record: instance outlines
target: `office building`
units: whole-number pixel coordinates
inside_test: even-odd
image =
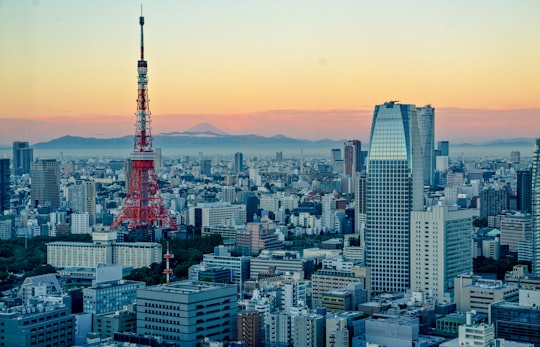
[[[441,347],[456,347],[467,346],[490,347],[496,346],[497,347],[534,347],[534,343],[526,343],[518,342],[515,340],[510,341],[496,336],[494,324],[473,324],[471,317],[471,312],[466,312],[466,324],[458,326],[458,338],[446,341],[440,344]]]
[[[234,172],[240,172],[244,170],[243,161],[243,153],[239,152],[236,152],[234,155]]]
[[[189,224],[200,228],[217,226],[241,224],[246,223],[246,205],[242,204],[232,205],[228,202],[218,202],[214,203],[205,203],[199,204],[195,207],[190,207],[188,211],[189,220]]]
[[[467,274],[463,274],[454,278],[454,298],[457,312],[464,312],[473,310],[479,313],[488,314],[489,305],[502,300],[510,302],[517,302],[519,298],[519,288],[514,284],[506,284],[499,280],[484,279],[479,276]]]
[[[495,336],[498,338],[503,338],[514,341],[532,343],[536,346],[540,345],[540,315],[540,311],[537,306],[528,306],[520,303],[500,301],[492,304],[489,311],[489,322],[495,326]]]
[[[283,248],[283,241],[278,240],[278,236],[276,233],[276,225],[268,223],[248,223],[246,229],[238,229],[236,232],[236,243],[237,249],[241,254],[248,255],[254,255],[258,254],[260,250],[264,249],[269,250],[277,250]]]
[[[86,268],[94,268],[99,264],[120,264],[126,267],[140,268],[149,266],[153,263],[161,263],[162,259],[162,247],[160,243],[144,242],[126,243],[120,242],[116,242],[116,232],[98,233],[92,233],[93,242],[71,242],[59,241],[47,243],[47,264],[59,268],[81,267]]]
[[[109,313],[121,310],[136,301],[138,288],[146,288],[145,282],[123,280],[119,280],[96,283],[87,288],[83,288],[83,311],[87,313],[91,313],[95,315]]]
[[[314,261],[310,259],[304,259],[296,252],[277,251],[271,252],[267,250],[263,250],[259,256],[251,259],[250,264],[250,278],[255,279],[260,275],[265,275],[269,273],[283,273],[287,272],[294,273],[302,273],[305,278],[314,268]]]
[[[365,339],[370,344],[376,344],[380,346],[394,347],[403,346],[416,346],[420,345],[419,328],[419,319],[412,317],[403,317],[397,316],[392,318],[382,319],[367,319],[365,322]]]
[[[250,278],[250,263],[251,257],[249,256],[233,257],[227,250],[225,246],[222,245],[214,248],[214,253],[203,255],[203,259],[200,265],[207,267],[220,267],[231,271],[231,275],[230,282],[240,286]]]
[[[532,243],[533,247],[532,252],[532,275],[536,277],[540,278],[540,138],[536,139],[532,162],[532,205],[531,205],[533,220],[533,232]]]
[[[0,159],[0,216],[5,212],[3,211],[10,209],[10,161],[10,160],[6,158],[4,159]]]
[[[188,271],[188,280],[199,281],[215,282],[224,283],[232,283],[232,271],[223,267],[219,266],[208,266],[203,263],[199,264],[195,264],[190,267]]]
[[[519,241],[530,241],[532,238],[533,223],[531,215],[517,214],[513,215],[507,215],[501,218],[500,233],[500,245],[508,245],[510,252],[518,252]]]
[[[365,231],[366,265],[371,267],[371,290],[376,294],[387,292],[404,292],[410,288],[410,212],[423,210],[423,167],[418,126],[415,106],[395,103],[391,101],[375,107],[370,137],[370,147],[367,165],[366,222]]]
[[[237,289],[235,285],[189,281],[181,281],[163,285],[153,286],[139,289],[137,293],[137,333],[145,335],[160,337],[167,342],[172,342],[185,347],[198,347],[205,338],[226,342],[237,340],[237,316],[238,312],[237,299]]]
[[[434,183],[435,158],[434,157],[434,126],[435,120],[434,116],[435,110],[431,105],[425,105],[427,106],[417,108],[418,125],[420,138],[420,143],[422,150],[424,174],[423,173],[424,182],[424,186],[432,187]]]
[[[17,176],[30,173],[30,168],[33,161],[33,149],[29,147],[29,142],[21,142],[17,141],[13,143],[13,174]]]
[[[362,172],[362,158],[361,141],[357,140],[351,140],[344,143],[344,174],[352,178],[357,172]]]
[[[517,180],[516,184],[517,194],[517,210],[523,213],[531,213],[532,197],[532,173],[529,169],[528,171],[517,171]]]
[[[432,206],[426,211],[411,211],[411,268],[410,272],[411,280],[411,289],[415,291],[431,292],[433,297],[439,301],[451,302],[453,295],[453,279],[460,274],[472,271],[472,248],[471,248],[473,228],[472,221],[474,213],[470,210],[464,210],[454,206]]]
[[[312,282],[312,302],[314,307],[321,306],[322,304],[323,294],[329,291],[341,289],[345,288],[352,284],[360,284],[365,291],[368,299],[370,298],[371,291],[370,278],[370,269],[367,267],[355,266],[353,265],[350,269],[341,267],[327,267],[323,265],[323,269],[320,270],[313,274],[311,278]]]
[[[44,159],[42,160],[37,160],[31,163],[31,190],[32,206],[35,207],[41,206],[42,207],[48,207],[52,210],[57,210],[60,206],[60,167],[58,162],[54,159]]]
[[[136,313],[133,309],[133,305],[128,305],[128,308],[109,313],[93,315],[93,332],[98,333],[102,339],[113,337],[115,333],[121,332],[122,333],[136,333]]]
[[[34,297],[28,304],[7,308],[0,308],[0,346],[7,346],[28,347],[35,346],[63,346],[68,347],[74,345],[75,323],[75,317],[71,312],[71,301],[69,296],[65,295],[52,296],[43,294],[44,295]]]

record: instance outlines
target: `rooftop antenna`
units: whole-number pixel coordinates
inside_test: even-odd
[[[166,284],[169,285],[170,283],[170,276],[173,272],[173,271],[170,267],[170,259],[175,257],[174,256],[174,255],[169,253],[169,242],[167,242],[167,253],[163,254],[165,255],[163,256],[166,261],[166,267],[163,272],[165,275],[166,273]]]

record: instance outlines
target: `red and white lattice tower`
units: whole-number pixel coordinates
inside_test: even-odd
[[[170,275],[173,274],[173,271],[170,267],[170,259],[174,258],[174,255],[169,253],[169,244],[167,241],[167,254],[166,252],[163,256],[166,262],[166,267],[163,272],[165,275],[166,273],[166,284],[169,285],[170,281]]]
[[[140,28],[140,60],[138,60],[138,89],[137,108],[135,125],[134,150],[131,156],[132,162],[132,169],[126,198],[121,210],[110,227],[112,231],[127,221],[129,228],[146,228],[155,226],[175,230],[179,229],[165,206],[161,197],[155,173],[154,162],[155,155],[152,146],[150,110],[148,104],[147,81],[147,62],[144,58],[144,45],[143,34],[144,18],[141,13],[139,20]]]

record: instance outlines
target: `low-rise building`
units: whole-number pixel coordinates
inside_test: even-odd
[[[465,312],[474,310],[478,313],[488,314],[489,305],[496,302],[503,300],[510,302],[517,302],[519,298],[519,290],[517,286],[513,284],[506,284],[499,280],[492,280],[484,279],[479,276],[467,274],[463,274],[454,279],[454,295],[457,311],[461,312]]]

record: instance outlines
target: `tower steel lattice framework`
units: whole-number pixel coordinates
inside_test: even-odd
[[[138,60],[138,92],[134,142],[134,149],[131,156],[132,162],[132,168],[126,197],[121,210],[111,225],[111,230],[115,229],[126,222],[129,228],[162,227],[177,231],[178,228],[164,204],[159,189],[155,173],[154,161],[155,155],[152,148],[151,123],[151,115],[148,104],[147,79],[147,62],[144,58],[144,37],[143,33],[144,19],[143,14],[139,17],[140,31],[140,60]]]

